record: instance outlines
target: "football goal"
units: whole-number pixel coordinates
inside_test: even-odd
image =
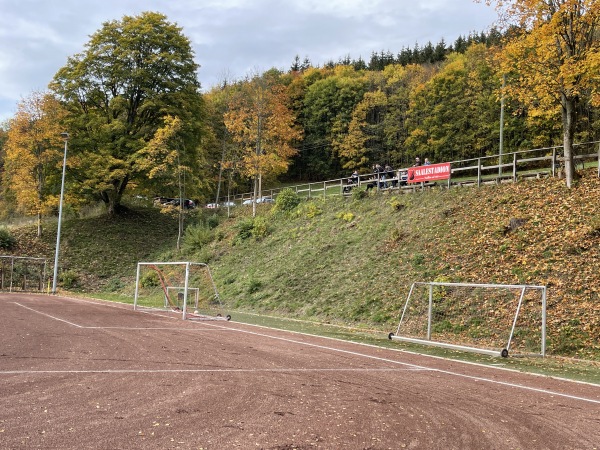
[[[46,279],[46,273],[47,263],[46,259],[33,257],[15,256],[5,255],[7,256],[0,256],[0,290],[12,292],[15,291],[22,291],[26,292],[37,291],[42,292],[44,289],[44,283]]]
[[[136,281],[134,300],[134,310],[140,310],[178,314],[185,320],[231,320],[231,315],[225,315],[223,307],[208,264],[191,262],[139,262],[137,266]]]
[[[395,333],[389,333],[389,339],[506,357],[510,355],[532,355],[545,356],[546,326],[546,286],[426,282],[416,282],[412,284],[402,310],[399,324]]]

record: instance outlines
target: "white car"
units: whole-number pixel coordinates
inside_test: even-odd
[[[258,204],[263,203],[272,203],[275,201],[270,197],[261,197],[256,199],[256,203]],[[249,200],[246,200],[241,204],[246,205],[250,205],[253,203],[253,199],[247,199]]]

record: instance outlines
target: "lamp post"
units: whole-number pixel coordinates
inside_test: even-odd
[[[61,190],[60,193],[59,210],[56,245],[55,254],[54,266],[53,279],[52,294],[56,294],[57,287],[58,269],[58,265],[59,251],[61,230],[62,216],[63,199],[64,191],[65,175],[67,152],[67,145],[69,137],[69,133],[64,132],[60,134],[64,141],[64,152],[62,172]]]

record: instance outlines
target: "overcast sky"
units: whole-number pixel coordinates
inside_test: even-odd
[[[458,36],[488,30],[497,18],[493,8],[466,0],[76,0],[0,0],[0,122],[13,116],[18,102],[35,91],[45,90],[58,69],[65,65],[68,57],[83,51],[90,35],[99,30],[104,22],[147,11],[160,12],[183,29],[183,33],[191,40],[199,66],[198,77],[205,91],[223,79],[239,79],[249,74],[266,70],[272,67],[288,70],[297,54],[302,60],[307,56],[314,66],[349,55],[353,60],[361,57],[368,62],[373,51],[390,51],[395,55],[404,47],[413,48],[416,43],[423,45],[430,41],[435,45],[443,38],[447,44],[452,44]]]

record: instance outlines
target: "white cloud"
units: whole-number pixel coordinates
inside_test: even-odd
[[[287,70],[297,54],[302,60],[306,55],[315,64],[321,65],[330,60],[336,60],[347,55],[368,60],[372,52],[387,51],[397,53],[404,47],[413,47],[415,43],[439,42],[442,37],[450,44],[459,36],[486,29],[496,17],[493,9],[469,0],[413,0],[409,1],[375,0],[256,0],[62,0],[58,2],[34,0],[0,0],[0,120],[11,117],[20,98],[46,87],[58,69],[66,63],[68,57],[82,51],[90,36],[102,27],[103,22],[120,19],[125,15],[136,15],[144,11],[157,11],[166,15],[169,21],[177,23],[192,43],[200,69],[198,74],[205,90],[219,82],[225,72],[234,78],[242,78],[250,72],[275,67]]]

